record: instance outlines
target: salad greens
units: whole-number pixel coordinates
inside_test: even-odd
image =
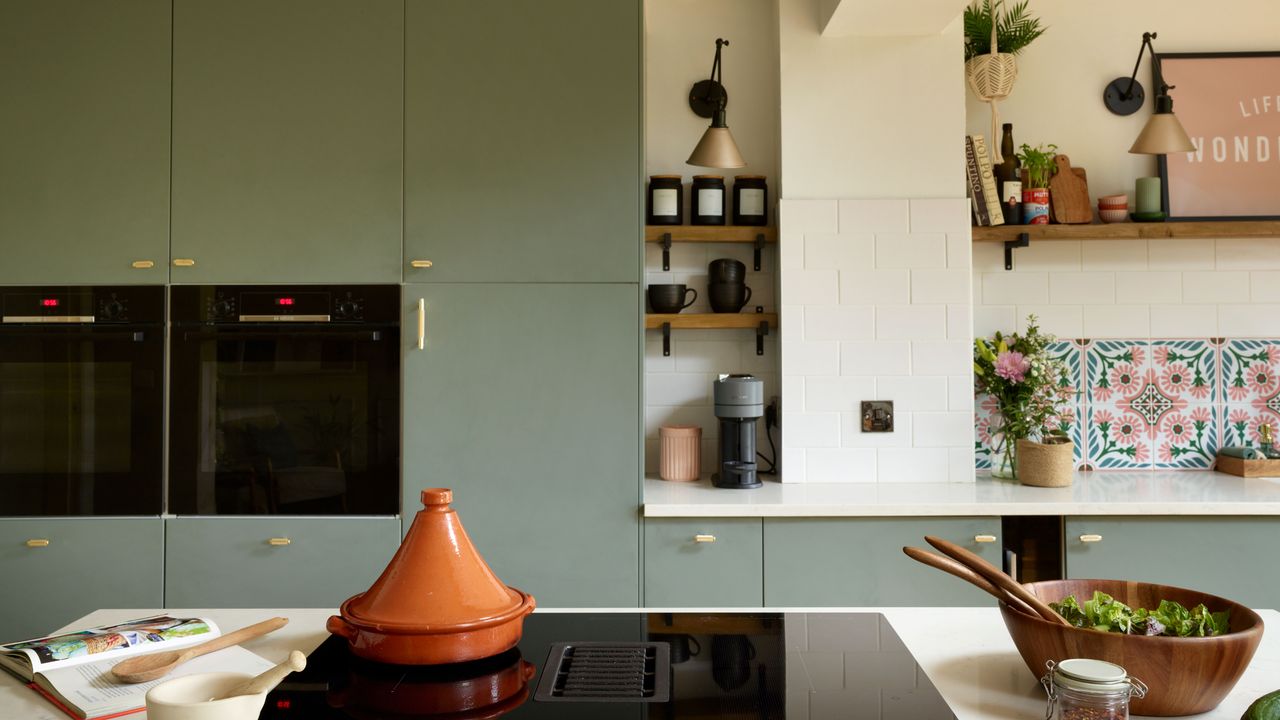
[[[1092,629],[1100,631],[1153,636],[1195,637],[1214,636],[1227,633],[1229,626],[1229,612],[1211,612],[1202,603],[1190,609],[1176,602],[1163,599],[1154,611],[1143,608],[1133,609],[1101,591],[1095,591],[1092,598],[1080,604],[1073,594],[1056,603],[1050,603],[1050,607],[1075,627]]]

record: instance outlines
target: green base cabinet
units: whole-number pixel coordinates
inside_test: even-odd
[[[1068,578],[1123,579],[1178,586],[1210,593],[1256,608],[1280,608],[1280,575],[1277,571],[1276,550],[1280,535],[1280,517],[1109,517],[1070,517],[1065,520],[1065,571]]]
[[[636,0],[407,0],[405,22],[405,280],[411,282],[639,282],[642,265],[642,177],[641,76],[642,2]]]
[[[903,546],[929,547],[922,537],[932,534],[960,545],[1001,566],[1000,523],[999,517],[953,518],[925,518],[853,518],[849,519],[781,518],[764,520],[765,605],[770,606],[813,607],[922,606],[990,606],[995,603],[989,596],[944,573],[912,560],[902,553]]]
[[[164,528],[161,518],[71,518],[67,519],[0,519],[0,567],[3,573],[0,596],[0,643],[42,636],[100,608],[163,608]]]
[[[0,3],[0,92],[5,108],[0,114],[0,284],[162,284],[168,280],[171,7],[170,0],[27,0]]]
[[[637,285],[495,284],[441,284],[405,286],[403,504],[405,531],[421,506],[420,491],[431,486],[453,488],[456,508],[475,546],[502,581],[533,594],[542,607],[636,606],[639,599],[640,348],[639,293]],[[423,327],[422,350],[418,348],[418,327]]]
[[[399,518],[182,517],[165,520],[165,608],[336,608],[347,598],[368,588],[393,556],[399,544]]]
[[[400,282],[403,151],[403,1],[392,0],[174,0],[173,59],[172,281],[176,283]]]
[[[644,607],[759,607],[763,605],[762,520],[755,518],[667,519],[649,518],[644,521],[645,539]]]

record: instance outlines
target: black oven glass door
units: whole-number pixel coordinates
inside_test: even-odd
[[[398,329],[394,326],[345,326],[291,322],[172,327],[170,453],[170,512],[189,515],[395,515],[399,506],[399,443],[400,429]]]
[[[72,324],[56,326],[0,324],[0,516],[158,515],[162,512],[163,474],[164,344],[162,325],[147,326]]]

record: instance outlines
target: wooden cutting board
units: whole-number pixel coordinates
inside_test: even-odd
[[[1057,171],[1049,182],[1051,211],[1054,222],[1066,224],[1086,224],[1092,222],[1093,214],[1087,184],[1085,169],[1072,167],[1068,156],[1060,154],[1055,157]]]

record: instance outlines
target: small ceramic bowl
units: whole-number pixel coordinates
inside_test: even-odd
[[[196,674],[173,679],[156,686],[146,693],[147,720],[255,720],[259,717],[267,693],[229,698],[213,701],[209,699],[218,696],[254,676],[240,673],[220,672]]]
[[[1101,220],[1105,223],[1114,223],[1123,222],[1129,219],[1129,215],[1127,209],[1100,209],[1099,213]]]
[[[1127,194],[1115,194],[1117,195],[1103,196],[1099,197],[1098,201],[1100,205],[1112,205],[1127,206],[1127,202],[1128,198]]]

